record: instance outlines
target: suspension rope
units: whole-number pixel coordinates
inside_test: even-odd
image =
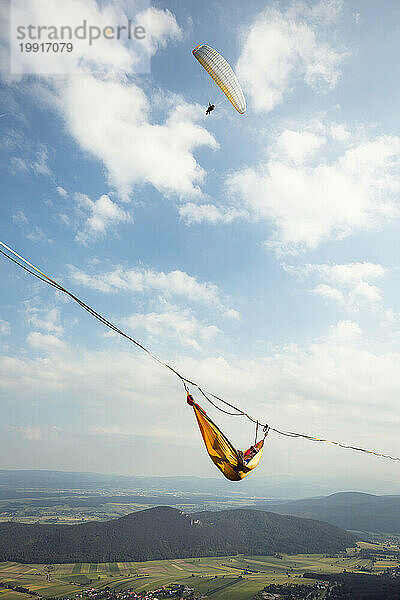
[[[205,399],[213,406],[222,412],[228,415],[235,416],[247,416],[241,410],[237,409],[235,410],[239,411],[234,413],[225,410],[220,407],[212,401],[209,397],[210,393],[208,396],[202,389],[203,388],[198,387],[198,389]]]
[[[257,437],[258,427],[263,427],[264,437],[267,435],[268,431],[273,431],[280,435],[292,438],[300,438],[312,441],[331,444],[339,447],[369,454],[395,461],[400,461],[400,457],[396,457],[374,451],[321,438],[315,437],[305,434],[287,431],[282,431],[266,424],[262,425],[259,421],[237,407],[216,395],[201,388],[199,384],[183,376],[173,367],[159,358],[139,342],[124,332],[56,281],[48,276],[19,254],[0,240],[0,244],[4,250],[0,249],[0,254],[36,278],[70,297],[73,300],[83,309],[100,322],[111,330],[128,340],[142,350],[155,361],[168,369],[178,377],[182,383],[186,393],[190,392],[188,386],[192,386],[196,388],[210,404],[223,413],[234,416],[244,416],[256,425],[256,435]],[[215,400],[233,409],[234,413],[227,411],[216,404],[210,399],[210,395]]]
[[[257,420],[255,432],[255,439],[254,444],[255,446],[257,442],[258,432],[259,424],[258,420]]]

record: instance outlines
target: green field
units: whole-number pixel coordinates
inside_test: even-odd
[[[324,572],[358,571],[363,567],[373,568],[370,560],[358,558],[358,552],[352,549],[345,556],[330,558],[323,555],[284,555],[280,558],[275,556],[247,556],[215,557],[138,562],[57,564],[53,565],[25,565],[17,563],[0,563],[0,600],[26,600],[30,596],[3,588],[5,584],[24,587],[44,597],[72,597],[88,587],[100,588],[107,586],[113,589],[151,590],[172,583],[186,584],[214,600],[248,600],[268,583],[306,583],[313,584],[312,580],[303,580],[302,575],[305,571]],[[375,561],[373,571],[382,572],[386,567],[398,565],[396,561]],[[360,542],[359,547],[368,545]]]

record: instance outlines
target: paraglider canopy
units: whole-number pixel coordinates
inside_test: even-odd
[[[237,111],[243,115],[246,111],[246,102],[243,92],[236,76],[228,62],[214,49],[207,45],[198,45],[192,52],[195,57],[214,80]]]

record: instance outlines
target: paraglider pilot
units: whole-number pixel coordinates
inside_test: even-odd
[[[210,103],[209,104],[206,110],[206,115],[208,115],[215,109],[215,105],[214,105]]]

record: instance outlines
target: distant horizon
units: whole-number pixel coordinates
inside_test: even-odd
[[[265,478],[259,477],[255,485],[251,485],[244,489],[233,487],[230,483],[225,481],[222,477],[204,477],[192,475],[133,475],[110,473],[104,473],[85,471],[73,471],[42,469],[9,469],[2,467],[0,470],[0,489],[6,485],[1,481],[1,473],[32,473],[78,475],[87,475],[104,478],[138,479],[143,480],[149,479],[172,480],[196,480],[206,483],[208,482],[215,487],[201,490],[194,490],[195,493],[202,493],[227,495],[242,497],[255,497],[269,499],[273,501],[279,499],[285,499],[289,500],[302,499],[321,497],[326,497],[339,494],[359,494],[377,496],[400,496],[400,493],[365,490],[353,489],[320,490],[319,492],[311,493],[307,494],[307,492],[296,494],[287,491],[287,494],[277,495],[280,486],[287,486],[286,490],[293,490],[297,482],[292,482],[291,486],[286,483],[275,483],[275,493],[268,495],[269,483]],[[189,492],[189,489],[175,490],[176,491]],[[155,491],[151,489],[148,489],[149,494]],[[38,484],[37,489],[42,487]],[[172,488],[168,491],[173,492]],[[60,489],[55,486],[54,489]]]

